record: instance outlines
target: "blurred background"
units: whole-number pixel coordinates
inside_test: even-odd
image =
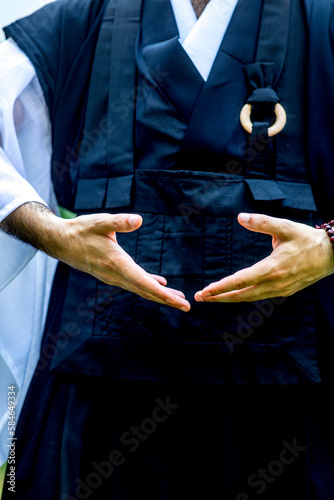
[[[0,28],[1,28],[20,18],[30,14],[41,7],[53,0],[0,0]],[[4,35],[2,29],[0,29],[0,42],[4,41]]]

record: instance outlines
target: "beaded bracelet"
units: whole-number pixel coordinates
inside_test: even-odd
[[[334,249],[334,220],[330,220],[332,221],[325,223],[320,226],[316,225],[316,228],[319,229],[324,229],[327,233],[328,237],[329,237],[333,247],[333,251]]]

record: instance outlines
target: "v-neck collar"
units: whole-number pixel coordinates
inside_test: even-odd
[[[190,0],[170,0],[179,34],[179,41],[187,54],[204,80],[207,80],[218,52],[220,46],[230,22],[238,0],[211,0],[206,7],[201,16],[197,19]]]
[[[144,1],[145,18],[150,20],[145,24],[145,28],[142,40],[143,46],[148,44],[161,42],[176,37],[181,46],[204,80],[207,80],[220,47],[234,14],[235,6],[241,1],[235,0],[211,0],[203,12],[199,19],[197,19],[190,0],[155,0],[155,3]]]
[[[188,121],[203,87],[213,88],[222,87],[231,79],[231,71],[230,62],[224,55],[228,55],[242,64],[250,64],[254,59],[262,0],[239,0],[225,36],[216,56],[206,84],[204,80],[179,42],[179,33],[170,0],[145,0],[144,5],[142,25],[137,45],[136,55],[139,72],[154,85],[155,84],[182,114],[187,122]]]

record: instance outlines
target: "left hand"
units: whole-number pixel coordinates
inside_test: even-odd
[[[334,252],[330,241],[325,231],[288,220],[257,214],[239,214],[238,222],[248,230],[271,235],[273,251],[269,256],[250,267],[239,271],[232,275],[209,285],[194,295],[197,302],[250,302],[275,297],[287,297],[301,290],[334,272]]]

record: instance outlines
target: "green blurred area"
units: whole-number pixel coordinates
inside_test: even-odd
[[[59,213],[60,217],[64,218],[65,219],[71,219],[77,217],[77,214],[74,213],[65,208],[60,206],[59,209]]]
[[[8,464],[4,464],[0,469],[0,498],[1,500],[3,488],[5,476],[6,465]]]

